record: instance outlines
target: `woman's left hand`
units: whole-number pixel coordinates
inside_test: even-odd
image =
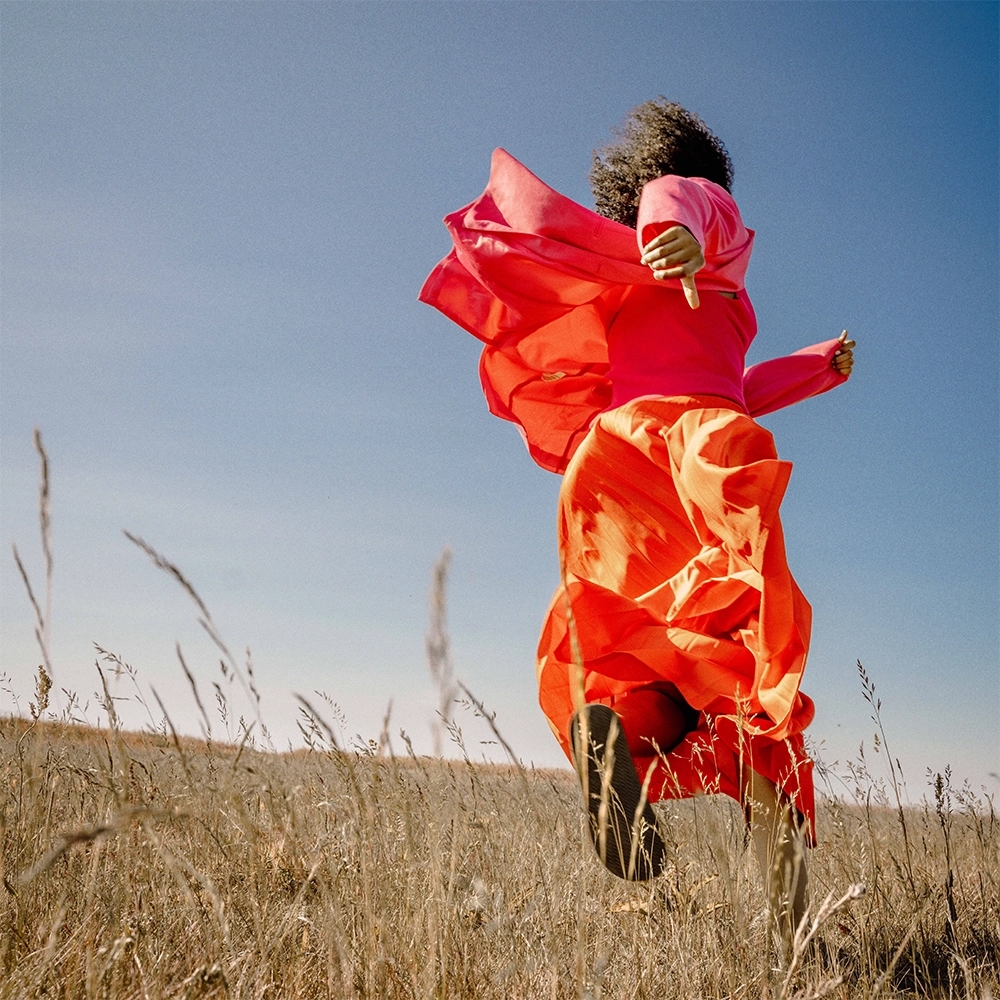
[[[684,226],[673,226],[657,236],[644,247],[641,262],[651,268],[656,279],[679,278],[683,287],[690,308],[698,308],[699,300],[693,275],[705,265],[705,259],[700,245],[695,237]]]
[[[848,331],[844,330],[839,338],[841,345],[832,358],[832,365],[839,374],[846,376],[850,376],[853,366],[853,348],[857,345],[854,340],[848,340]]]

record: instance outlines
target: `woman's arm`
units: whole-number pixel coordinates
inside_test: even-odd
[[[661,233],[644,246],[641,262],[650,267],[655,279],[679,278],[690,308],[698,309],[700,302],[693,274],[705,266],[705,260],[700,243],[685,226],[672,226]]]
[[[753,241],[753,233],[744,226],[736,203],[725,189],[704,179],[664,175],[644,185],[639,203],[637,233],[643,263],[650,267],[658,280],[671,279],[680,281],[691,308],[698,308],[698,297],[693,274],[701,272],[697,281],[705,287],[734,292],[742,289]]]
[[[751,416],[760,416],[829,390],[846,381],[853,367],[853,350],[856,341],[846,339],[848,335],[845,330],[839,338],[805,348],[789,356],[769,360],[750,367],[744,373],[744,401]]]

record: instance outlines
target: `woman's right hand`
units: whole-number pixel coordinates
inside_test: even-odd
[[[854,340],[848,340],[848,331],[844,330],[839,338],[841,346],[834,355],[831,362],[833,366],[838,373],[845,376],[850,376],[853,366],[853,348],[857,345]]]

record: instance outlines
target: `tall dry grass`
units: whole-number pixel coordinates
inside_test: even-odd
[[[1000,833],[993,801],[936,774],[921,807],[906,804],[894,762],[880,778],[861,757],[819,807],[819,845],[809,857],[814,907],[789,968],[772,951],[765,901],[738,808],[718,797],[657,806],[671,860],[665,875],[647,884],[625,884],[603,871],[586,839],[580,790],[572,773],[476,763],[464,753],[462,732],[445,704],[442,721],[462,759],[419,758],[384,732],[364,745],[340,746],[323,707],[301,702],[302,749],[287,754],[265,750],[252,667],[234,662],[196,591],[175,567],[137,539],[155,563],[189,591],[204,625],[222,652],[220,669],[244,684],[250,719],[227,743],[178,737],[163,712],[151,711],[148,733],[124,732],[107,681],[111,672],[134,682],[136,671],[109,652],[99,651],[106,726],[95,728],[72,724],[72,701],[61,719],[48,710],[47,606],[33,598],[44,662],[28,712],[0,719],[0,998],[395,998],[472,1000],[642,998],[983,998],[1000,991]],[[438,686],[455,693],[444,619],[444,567],[437,575],[429,650]],[[210,734],[213,716],[228,729],[236,713],[221,684],[210,712],[182,660],[192,686],[192,703]],[[878,761],[890,761],[875,687],[862,671],[862,684],[881,734]],[[493,721],[467,691],[465,706]]]

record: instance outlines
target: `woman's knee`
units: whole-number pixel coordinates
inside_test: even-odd
[[[636,689],[626,694],[615,698],[611,706],[620,719],[630,751],[633,756],[648,756],[655,752],[666,753],[675,748],[696,723],[697,715],[676,690],[657,686]]]

